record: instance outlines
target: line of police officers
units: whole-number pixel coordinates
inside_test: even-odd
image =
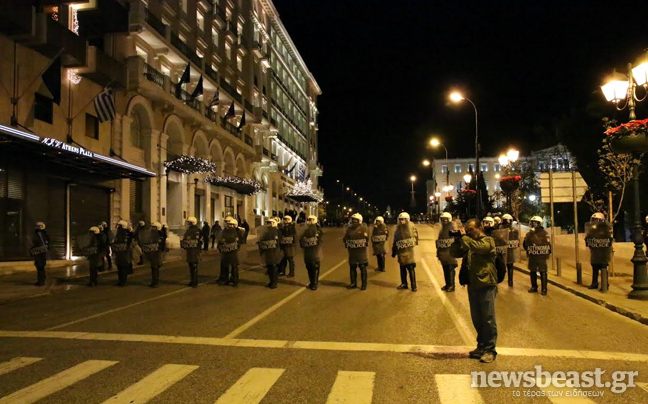
[[[104,268],[104,257],[111,268],[111,250],[118,270],[118,286],[126,286],[128,275],[133,273],[133,262],[145,255],[150,264],[151,276],[150,287],[158,287],[168,231],[165,225],[155,221],[148,229],[141,221],[134,232],[127,221],[120,220],[112,236],[104,222],[90,228],[88,234],[76,238],[82,253],[88,257],[90,273],[89,286],[97,286],[98,273]],[[304,251],[304,262],[308,273],[310,290],[317,290],[319,280],[322,239],[323,234],[316,216],[310,215],[303,233],[298,236],[291,216],[285,216],[282,223],[278,217],[271,218],[259,231],[258,245],[269,279],[268,288],[276,289],[279,275],[294,277],[297,241]],[[382,217],[376,217],[371,237],[360,213],[351,215],[351,222],[342,240],[347,251],[350,273],[349,289],[356,289],[359,269],[362,291],[367,289],[368,246],[370,241],[377,260],[377,271],[385,271],[386,244],[390,235]],[[542,227],[542,218],[535,216],[530,219],[530,229],[522,244],[527,254],[531,286],[528,293],[538,293],[538,273],[540,280],[540,294],[547,295],[548,260],[551,254],[550,234]],[[611,228],[602,213],[595,213],[586,227],[586,244],[590,251],[593,274],[590,289],[599,288],[599,273],[601,278],[601,291],[607,291],[607,268],[611,259],[612,241]],[[398,289],[408,289],[408,274],[412,292],[417,292],[414,249],[418,244],[418,232],[405,211],[398,216],[391,252],[392,257],[398,257],[401,279]],[[216,246],[221,254],[219,285],[239,286],[239,263],[238,252],[245,238],[245,231],[232,216],[225,218],[225,227],[218,237]],[[513,216],[506,214],[500,218],[487,216],[482,222],[485,234],[495,239],[496,251],[507,266],[508,285],[513,287],[514,263],[519,260],[519,232],[513,225]],[[460,224],[452,220],[450,213],[444,212],[441,216],[441,227],[436,243],[437,257],[441,263],[445,281],[442,291],[454,292],[458,260],[449,252],[457,236]],[[188,225],[180,245],[185,250],[190,276],[189,287],[198,287],[198,269],[201,258],[201,231],[194,216],[187,219]],[[36,287],[45,285],[47,257],[50,242],[45,223],[37,222],[30,252],[37,271]]]

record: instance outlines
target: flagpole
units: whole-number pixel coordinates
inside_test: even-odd
[[[106,88],[107,88],[113,83],[114,79],[111,79],[107,85],[98,93],[87,102],[71,119],[73,120],[81,113],[85,111],[85,110],[96,98],[98,96],[104,92]]]

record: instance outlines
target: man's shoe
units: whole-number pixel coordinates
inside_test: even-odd
[[[355,283],[353,283],[349,285],[348,284],[347,289],[353,289],[357,288],[357,284]]]
[[[484,351],[480,348],[476,348],[476,349],[469,352],[469,357],[473,359],[480,359],[484,353]]]
[[[528,293],[537,293],[538,289],[537,287],[533,287],[529,289],[528,288]]]
[[[490,363],[496,360],[496,356],[497,355],[491,352],[486,352],[481,356],[480,361],[482,363]]]
[[[397,289],[400,290],[404,290],[408,289],[408,285],[406,284],[402,284],[398,286]]]
[[[589,286],[588,289],[598,289],[599,287],[599,285],[597,284],[593,284]]]
[[[455,286],[449,286],[446,290],[446,292],[454,292],[455,290]]]
[[[447,291],[447,290],[449,286],[448,285],[446,285],[442,287],[441,288],[442,291]]]

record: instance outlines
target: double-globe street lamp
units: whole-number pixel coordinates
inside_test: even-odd
[[[519,151],[514,149],[510,149],[506,154],[502,154],[498,157],[498,161],[502,169],[508,166],[511,166],[511,170],[514,163],[518,160],[519,156]],[[513,213],[512,210],[511,201],[512,195],[510,191],[506,191],[506,199],[507,209],[509,213]]]
[[[643,98],[637,97],[637,87],[642,86],[644,91],[648,90],[648,51],[634,69],[631,63],[627,64],[628,73],[625,75],[614,71],[605,84],[601,88],[607,100],[613,102],[618,110],[629,109],[629,120],[633,122],[636,118],[635,107],[637,102],[643,101],[646,97],[646,92]],[[643,243],[641,217],[641,210],[639,194],[640,189],[639,182],[639,166],[635,165],[633,171],[633,202],[634,208],[633,239],[635,246],[634,254],[631,260],[633,264],[633,278],[632,291],[627,295],[630,299],[648,300],[648,275],[646,269],[647,258],[643,249]],[[648,152],[648,142],[638,136],[628,136],[625,142],[611,141],[611,147],[618,153],[629,153],[636,154]],[[626,103],[621,106],[621,102]]]
[[[476,106],[473,101],[465,97],[458,92],[454,92],[450,94],[450,98],[453,102],[457,103],[463,100],[467,101],[473,106],[475,119],[475,156],[476,162],[475,166],[476,184],[476,216],[480,219],[481,211],[481,195],[479,184],[479,176],[480,172],[479,155],[478,126],[478,114]]]

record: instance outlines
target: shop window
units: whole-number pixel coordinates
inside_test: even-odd
[[[53,123],[53,100],[39,93],[35,93],[35,104],[34,115],[35,119],[51,124]]]
[[[85,126],[85,136],[95,139],[99,140],[99,122],[98,118],[90,114],[86,113]]]
[[[233,197],[231,196],[225,195],[224,204],[225,212],[223,212],[227,215],[233,215],[234,213]]]
[[[137,113],[133,113],[132,116],[132,121],[130,127],[130,135],[131,145],[138,148],[141,148],[141,125],[139,117]]]

